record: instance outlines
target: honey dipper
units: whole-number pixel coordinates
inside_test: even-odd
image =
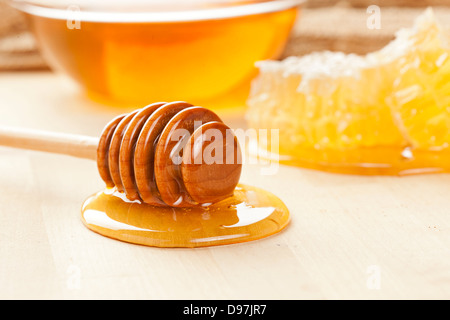
[[[179,101],[170,103],[160,102],[151,104],[141,109],[116,117],[107,124],[99,138],[24,129],[0,127],[0,145],[42,151],[65,154],[90,159],[96,159],[100,176],[109,188],[116,187],[118,191],[123,192],[129,200],[136,200],[155,206],[189,207],[214,203],[231,196],[238,183],[242,168],[240,147],[236,138],[229,127],[211,110],[184,102]],[[205,150],[211,153],[205,155]]]

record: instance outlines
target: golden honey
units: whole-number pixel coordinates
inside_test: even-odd
[[[207,207],[177,208],[167,206],[163,207],[152,206],[138,201],[130,201],[124,195],[113,188],[102,191],[92,196],[86,200],[82,208],[82,221],[91,230],[104,236],[131,243],[157,247],[198,247],[222,245],[245,242],[264,238],[279,232],[288,225],[290,218],[289,212],[283,202],[274,195],[259,188],[243,185],[238,185],[232,197]]]
[[[86,14],[82,8],[70,16],[70,10],[63,10],[47,13],[49,9],[22,7],[24,11],[29,13],[31,24],[42,52],[51,66],[68,74],[80,84],[92,98],[114,104],[142,104],[148,101],[173,101],[181,99],[197,104],[207,101],[221,101],[222,97],[232,100],[232,95],[237,95],[244,100],[251,78],[256,75],[255,61],[276,58],[281,54],[297,14],[298,9],[292,6],[256,14],[226,14],[230,8],[216,8],[208,19],[203,7],[193,11],[186,11],[186,15],[179,14],[187,4],[180,1],[170,9],[175,11],[173,20],[163,12],[160,16],[151,11],[149,21],[145,21],[140,12],[130,16],[130,20],[126,20],[127,14],[113,13],[106,17],[100,14],[96,22],[96,12]],[[252,3],[241,7],[246,8],[273,2],[277,5],[276,1],[248,1]],[[230,6],[240,4],[235,1],[228,1]],[[199,12],[201,16],[197,20],[194,14]]]
[[[395,40],[382,49],[364,56],[334,52],[317,52],[301,57],[290,57],[282,61],[265,61],[258,63],[261,73],[253,84],[252,92],[248,102],[249,107],[248,116],[250,128],[278,130],[278,138],[273,145],[270,137],[260,136],[257,143],[259,149],[277,156],[282,163],[341,173],[403,175],[407,174],[450,171],[450,35],[435,18],[431,8],[418,17],[413,28],[400,30]]]

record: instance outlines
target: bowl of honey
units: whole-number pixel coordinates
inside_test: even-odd
[[[299,7],[304,0],[250,0],[244,1],[222,0],[196,0],[187,2],[179,0],[86,1],[82,0],[61,1],[51,0],[16,0],[11,4],[27,14],[42,55],[53,70],[61,71],[73,78],[92,99],[129,104],[144,103],[148,101],[169,101],[183,99],[198,103],[210,101],[247,87],[257,72],[255,61],[278,58],[282,52],[298,14]]]

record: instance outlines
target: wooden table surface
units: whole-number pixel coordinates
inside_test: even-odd
[[[404,177],[368,177],[331,174],[281,165],[275,176],[262,176],[257,165],[245,165],[241,181],[269,190],[281,198],[291,210],[292,218],[290,225],[281,233],[261,240],[233,245],[193,249],[162,249],[129,244],[104,237],[87,229],[80,220],[80,208],[85,198],[103,188],[94,162],[70,157],[0,147],[0,298],[5,299],[314,299],[380,299],[450,298],[450,175],[445,174]],[[84,98],[68,80],[49,72],[21,73],[0,73],[0,124],[97,136],[106,122],[122,111],[97,104]],[[221,114],[225,121],[235,128],[244,126],[243,110]]]

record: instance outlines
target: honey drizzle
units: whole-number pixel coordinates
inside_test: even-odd
[[[289,211],[282,201],[272,194],[259,188],[245,185],[238,185],[233,196],[215,204],[205,207],[184,208],[164,207],[158,207],[126,199],[123,193],[118,192],[115,188],[102,191],[88,198],[83,205],[81,217],[84,224],[91,230],[104,236],[131,243],[156,247],[200,247],[231,244],[250,241],[260,239],[279,232],[288,225],[290,218]]]

